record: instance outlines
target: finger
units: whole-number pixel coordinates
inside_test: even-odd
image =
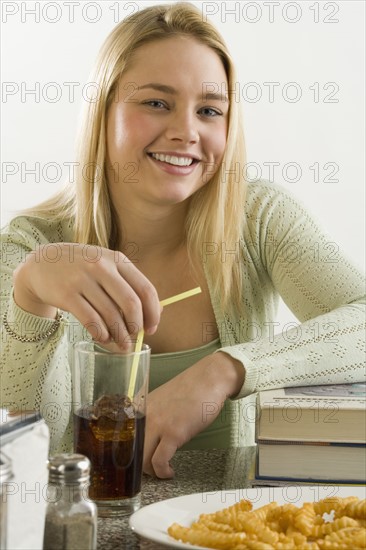
[[[139,331],[143,326],[144,322],[143,317],[143,306],[139,297],[131,286],[120,276],[118,272],[116,272],[102,282],[103,291],[107,294],[117,310],[120,312],[119,316],[125,320],[123,324],[125,329],[124,336],[132,335],[136,337]]]
[[[151,463],[151,458],[159,442],[159,437],[155,436],[153,439],[150,435],[151,431],[149,427],[149,413],[147,410],[147,419],[146,424],[144,445],[143,462],[143,471],[147,474],[151,476],[155,476],[155,473]]]
[[[171,466],[169,461],[171,460],[177,450],[177,445],[163,437],[158,444],[154,453],[151,459],[151,464],[156,476],[160,478],[165,479],[174,477],[174,471]]]
[[[73,306],[68,308],[68,311],[77,318],[84,327],[90,334],[95,341],[100,343],[105,344],[111,341],[111,337],[108,329],[99,313],[94,309],[86,299],[81,296],[75,296],[73,300]]]
[[[159,324],[161,311],[158,294],[155,288],[149,280],[137,268],[129,259],[120,252],[116,257],[116,263],[118,271],[120,274],[136,293],[139,297],[142,305],[144,328],[146,332],[151,333],[155,331],[158,324]]]
[[[111,339],[118,344],[121,349],[127,350],[131,348],[132,344],[130,333],[122,314],[117,305],[105,291],[99,285],[99,284],[93,281],[94,282],[90,282],[84,294],[84,297],[97,312],[102,319],[109,332]]]
[[[156,477],[155,474],[154,470],[151,464],[151,462],[144,461],[143,464],[143,472],[148,475],[152,477]]]

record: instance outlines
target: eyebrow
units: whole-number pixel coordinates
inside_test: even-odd
[[[151,89],[165,93],[173,95],[177,95],[178,91],[174,88],[170,86],[158,83],[149,83],[138,87],[138,90]],[[222,94],[210,92],[203,95],[203,99],[208,100],[217,100],[223,102],[229,102],[228,97]]]

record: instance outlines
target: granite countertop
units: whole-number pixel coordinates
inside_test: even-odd
[[[176,476],[170,480],[160,480],[146,476],[144,477],[142,489],[142,506],[170,498],[200,492],[236,489],[250,486],[249,480],[253,475],[255,451],[255,447],[249,447],[224,450],[210,450],[178,451],[172,461],[172,465]],[[129,528],[128,517],[100,518],[98,522],[98,550],[162,550],[161,546],[155,543],[141,539]]]

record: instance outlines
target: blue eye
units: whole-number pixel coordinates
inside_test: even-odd
[[[210,117],[222,116],[222,113],[219,111],[215,109],[208,107],[204,107],[199,110],[199,113],[203,115],[203,116]]]
[[[159,100],[148,100],[143,102],[144,105],[147,105],[152,107],[158,109],[166,108],[166,104]]]

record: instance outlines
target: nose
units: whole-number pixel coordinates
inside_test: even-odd
[[[199,139],[198,122],[195,113],[192,113],[185,110],[171,112],[166,130],[166,135],[169,140],[178,141],[185,143],[197,143]]]

